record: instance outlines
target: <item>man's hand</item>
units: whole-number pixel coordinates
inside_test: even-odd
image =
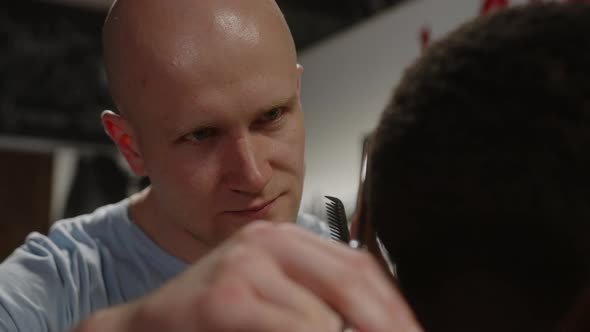
[[[410,310],[377,263],[366,253],[324,240],[291,224],[276,225],[264,222],[257,222],[245,227],[232,237],[182,274],[151,294],[137,301],[99,312],[81,325],[77,331],[181,331],[249,332],[286,331],[342,331],[345,322],[356,330],[364,332],[421,331]]]

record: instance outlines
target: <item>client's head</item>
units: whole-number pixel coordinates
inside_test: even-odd
[[[467,23],[431,47],[405,74],[381,120],[374,137],[369,172],[369,213],[379,235],[397,265],[400,287],[427,331],[552,331],[576,299],[589,277],[590,263],[590,5],[545,4],[510,9]]]

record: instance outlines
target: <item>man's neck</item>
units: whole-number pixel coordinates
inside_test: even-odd
[[[165,215],[154,201],[153,193],[150,186],[142,191],[130,197],[129,214],[130,220],[136,225],[157,245],[163,250],[181,260],[189,264],[194,263],[212,249],[211,246],[196,239],[187,231],[174,222],[173,220]]]

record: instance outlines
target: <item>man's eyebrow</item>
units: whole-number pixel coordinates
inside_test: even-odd
[[[295,104],[297,102],[298,96],[296,95],[292,95],[292,96],[285,98],[281,99],[278,101],[261,108],[260,107],[258,111],[261,113],[267,112],[273,110],[273,109],[291,105]]]
[[[179,136],[184,134],[184,132],[185,128],[184,128],[176,126],[174,127],[170,127],[165,129],[165,134],[166,140],[175,141],[179,138]]]
[[[180,135],[185,135],[199,128],[200,127],[206,127],[206,125],[204,124],[198,124],[180,123],[165,129],[165,136],[169,140],[174,140],[178,139]]]
[[[182,123],[174,125],[164,129],[164,133],[167,138],[171,140],[177,139],[179,135],[184,135],[188,133],[193,130],[203,127],[211,126],[209,122],[203,122],[199,124],[194,124]],[[256,112],[257,115],[268,112],[274,109],[292,105],[296,103],[298,99],[298,95],[294,93],[294,95],[281,99],[275,102],[271,103],[266,106],[260,107]]]

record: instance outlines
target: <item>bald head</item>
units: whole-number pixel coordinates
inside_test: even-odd
[[[273,0],[172,0],[168,1],[154,0],[120,0],[115,2],[106,20],[103,33],[104,57],[111,93],[119,111],[129,118],[134,118],[137,112],[143,111],[145,105],[141,105],[141,99],[167,85],[181,82],[185,76],[192,76],[191,84],[195,84],[195,75],[199,75],[202,81],[233,79],[220,70],[237,62],[244,66],[253,66],[252,58],[268,63],[269,58],[279,57],[296,64],[295,49],[291,35],[279,8]]]

